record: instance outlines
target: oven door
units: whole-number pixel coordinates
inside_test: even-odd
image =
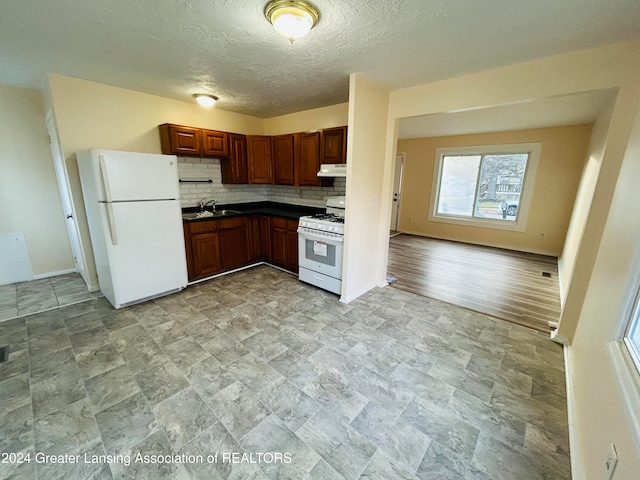
[[[332,234],[328,236],[305,229],[298,228],[299,250],[299,266],[340,280],[342,276],[343,242],[343,236]]]

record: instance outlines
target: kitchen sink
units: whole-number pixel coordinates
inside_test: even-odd
[[[183,213],[181,217],[185,220],[191,220],[203,218],[222,217],[242,213],[239,211],[226,209],[224,210],[218,210],[214,212],[208,211],[201,212]]]

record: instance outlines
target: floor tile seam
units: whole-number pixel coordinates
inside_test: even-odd
[[[0,310],[2,309],[13,308],[17,308],[18,303],[17,300],[17,295],[9,295],[14,298],[6,299],[1,299],[0,297]]]
[[[149,436],[153,435],[157,430],[162,430],[167,439],[169,444],[174,452],[181,450],[185,447],[193,442],[201,436],[218,422],[236,441],[236,443],[242,447],[232,434],[231,434],[208,404],[202,397],[198,391],[190,384],[184,389],[183,389],[154,406],[149,405],[150,410],[153,415],[156,422],[158,422],[155,412],[155,407],[165,402],[174,396],[182,392],[190,387],[192,391],[205,406],[214,420],[214,422],[189,441],[182,445],[181,449],[175,449],[171,441],[168,437],[168,435],[164,426],[160,426],[151,434]]]
[[[537,415],[544,413],[546,415],[545,409],[538,406],[540,405],[550,409],[555,413],[559,414],[562,417],[566,417],[567,413],[565,410],[559,409],[551,405],[531,397],[527,398],[519,394],[515,391],[508,391],[517,397],[521,399],[530,401],[537,405],[535,405],[535,409],[527,408],[525,414],[530,413]],[[522,416],[519,411],[513,413],[513,416],[525,423],[530,423],[533,425],[535,425]],[[490,397],[489,402],[493,399],[493,394],[496,392],[492,392],[492,396]],[[489,407],[495,407],[489,403]]]
[[[82,389],[84,392],[84,397],[67,404],[59,408],[37,418],[33,410],[33,421],[40,420],[48,416],[61,411],[68,407],[72,404],[77,402],[81,400],[87,400],[90,406],[93,407],[93,405],[90,399],[85,385],[84,380],[81,374],[78,366],[78,372],[79,376],[82,381]],[[72,370],[68,371],[58,375],[53,376],[36,383],[41,383],[44,381],[48,380],[65,375],[71,372]],[[30,393],[32,401],[32,410],[33,408],[33,396],[30,384]],[[93,416],[93,408],[91,410]]]
[[[61,308],[59,304],[55,306],[50,308],[46,308],[46,309],[33,312],[24,313],[20,313],[20,309],[18,309],[18,316],[13,318],[25,317],[25,318],[29,316],[35,315],[48,312],[57,309]]]
[[[103,408],[101,410],[97,411],[94,409],[98,407],[92,401],[90,397],[88,397],[89,402],[92,408],[92,413],[94,417],[99,414],[110,408],[114,407],[114,406],[119,404],[142,392],[141,389],[140,391],[132,393],[126,397],[113,404]],[[86,388],[86,383],[85,385],[85,390]],[[145,397],[145,402],[147,401]],[[102,432],[101,435],[102,437]]]
[[[302,424],[296,431],[292,431],[296,438],[317,455],[328,464],[331,468],[344,477],[344,475],[336,470],[332,465],[330,459],[326,458],[322,453],[317,451],[308,444],[304,439],[299,436],[296,432],[300,431],[306,425],[322,411],[327,407],[321,406],[321,408],[317,411]],[[378,447],[372,443],[365,437],[366,441],[374,447],[374,452],[371,456],[367,462],[367,466]],[[355,480],[361,476],[364,471],[364,469],[353,479]],[[348,423],[346,425],[358,432],[358,433],[364,437],[363,435]],[[339,417],[334,416],[340,422],[342,422]],[[332,416],[333,416],[333,413],[329,412]],[[313,468],[315,467],[315,463]]]
[[[527,442],[523,441],[523,445],[513,449],[526,456],[533,457],[539,455],[549,455],[554,456],[553,454],[558,452],[551,452],[545,453],[538,451],[532,451],[528,453],[524,451],[526,447],[526,443]],[[532,427],[536,429],[540,430],[547,434],[549,438],[555,439],[559,436],[549,431],[545,428],[538,426],[530,422],[524,422],[526,426]],[[566,439],[568,445],[568,426],[567,431]],[[567,459],[569,459],[570,452],[567,452]],[[526,441],[526,436],[522,438]]]
[[[524,425],[531,422],[527,422],[519,418],[514,418],[512,419],[508,416],[504,416],[501,411],[495,408],[495,406],[491,405],[484,401],[480,400],[483,406],[489,409],[493,413],[501,420],[508,423],[512,421],[516,421],[521,423]],[[454,416],[459,420],[472,427],[480,432],[486,432],[486,429],[484,427],[480,427],[470,423],[465,419],[460,416],[456,410],[451,404],[453,400],[453,394],[452,396],[447,404],[445,408],[446,408],[447,412]],[[522,444],[524,447],[524,430],[522,436]],[[492,435],[491,435],[493,439],[500,440]],[[485,423],[484,419],[481,423]],[[465,393],[464,391],[459,389]]]
[[[266,405],[265,405],[259,397],[245,385],[239,380],[234,376],[237,382],[247,389],[257,402],[263,407],[271,414],[276,416],[280,421],[282,421],[286,428],[290,431],[295,435],[294,431],[290,429],[282,419]],[[236,439],[236,435],[227,429],[227,428],[219,418],[218,420],[225,429],[242,449],[246,450],[241,442],[245,437],[267,418],[266,416],[259,422],[246,432],[240,437]],[[219,390],[221,391],[225,389]]]
[[[402,414],[406,409],[413,398],[415,396],[424,401],[432,405],[437,409],[442,409],[444,412],[449,414],[462,423],[466,426],[478,431],[479,432],[483,430],[471,424],[467,421],[458,415],[454,409],[450,407],[454,394],[456,390],[462,390],[454,386],[454,390],[449,397],[446,404],[442,405],[438,404],[427,399],[416,393],[410,392],[412,396],[411,400],[407,404],[403,410]],[[469,395],[471,395],[466,392],[463,392]],[[422,406],[418,404],[421,409]]]
[[[386,456],[382,450],[376,445],[372,444],[375,448],[374,452],[373,453],[369,458],[360,472],[354,477],[353,476],[353,480],[356,480],[360,478],[364,473],[368,467],[374,457],[379,450],[381,454]],[[349,480],[351,479],[347,479],[345,480]]]

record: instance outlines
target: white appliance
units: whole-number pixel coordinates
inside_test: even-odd
[[[187,284],[187,271],[178,182],[177,160],[176,156],[100,150],[77,151],[77,159],[100,290],[116,309],[182,290]]]
[[[347,164],[323,164],[317,174],[318,177],[346,177],[347,168]]]
[[[326,202],[326,213],[309,216],[304,216],[299,219],[298,233],[299,251],[299,280],[309,283],[334,293],[340,294],[342,280],[344,224],[345,196],[331,197]]]

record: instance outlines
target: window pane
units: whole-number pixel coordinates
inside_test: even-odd
[[[636,306],[633,318],[629,326],[625,342],[627,345],[631,355],[639,371],[640,371],[640,301]]]
[[[442,160],[442,164],[439,195],[437,209],[437,214],[446,214],[472,217],[476,186],[481,156],[473,155],[475,156],[444,156]]]
[[[478,191],[476,204],[475,217],[515,221],[517,217],[520,198],[528,157],[527,153],[521,154],[486,155],[482,157]]]

